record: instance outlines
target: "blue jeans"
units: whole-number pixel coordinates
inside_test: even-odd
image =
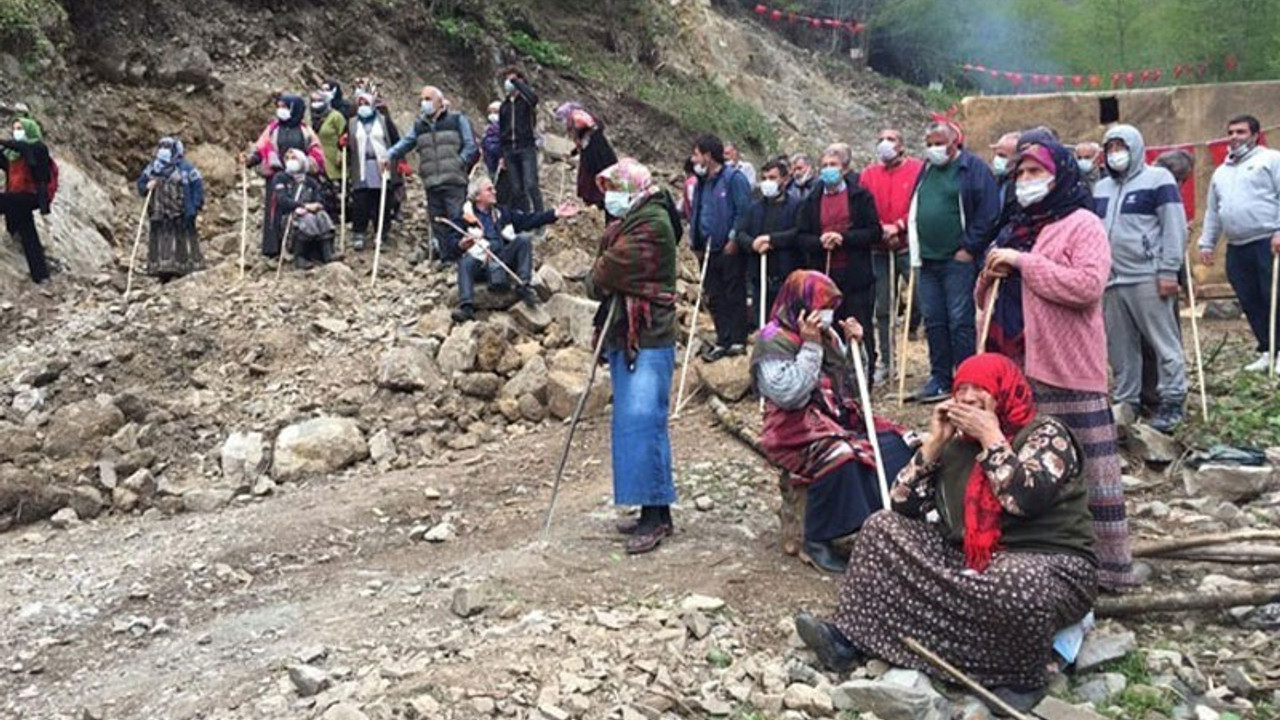
[[[977,265],[973,262],[964,263],[951,259],[945,261],[923,260],[919,273],[919,297],[929,351],[931,379],[947,390],[951,389],[954,368],[975,353],[976,339],[974,293],[977,276]]]
[[[496,263],[478,260],[468,254],[464,254],[458,265],[459,306],[473,306],[475,279],[483,277],[490,287],[497,289],[508,289],[515,281]],[[495,255],[514,271],[527,286],[531,286],[532,270],[532,243],[528,235],[518,235],[515,240],[507,243],[495,251]]]
[[[662,506],[674,504],[676,500],[672,469],[672,458],[668,430],[670,391],[675,362],[675,347],[640,348],[633,370],[628,368],[624,350],[612,350],[607,353],[613,391],[613,409],[611,435],[614,495],[616,505],[635,506]]]
[[[1270,306],[1272,255],[1269,238],[1264,238],[1241,245],[1229,245],[1226,255],[1226,274],[1257,341],[1258,352],[1269,352],[1270,334]]]
[[[507,174],[510,179],[512,191],[512,207],[522,212],[535,212],[540,213],[544,211],[543,197],[539,186],[538,163],[538,147],[530,147],[503,151]]]

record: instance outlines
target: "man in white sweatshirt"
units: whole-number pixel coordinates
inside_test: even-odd
[[[1202,264],[1213,265],[1215,244],[1220,233],[1227,237],[1226,273],[1256,338],[1260,357],[1245,368],[1250,371],[1265,372],[1273,369],[1276,348],[1270,347],[1270,295],[1274,279],[1272,275],[1273,255],[1280,254],[1280,152],[1258,145],[1261,124],[1254,116],[1242,115],[1229,120],[1226,130],[1230,139],[1230,153],[1224,164],[1215,170],[1209,189],[1202,235],[1199,244]]]

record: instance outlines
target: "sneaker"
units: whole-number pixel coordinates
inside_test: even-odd
[[[746,353],[745,345],[738,343],[734,343],[725,350],[725,356],[740,356]]]
[[[931,378],[921,390],[916,394],[915,398],[918,402],[929,404],[940,402],[947,399],[950,395],[949,390],[936,380]]]
[[[461,323],[473,320],[475,316],[475,312],[473,307],[469,305],[462,305],[452,311],[451,316],[452,320],[457,323]]]
[[[1268,353],[1260,353],[1258,358],[1253,362],[1245,366],[1244,369],[1247,372],[1257,372],[1266,373],[1270,368],[1270,357]]]
[[[721,359],[727,355],[728,349],[719,345],[706,349],[701,354],[701,358],[708,363],[713,363]]]
[[[1152,429],[1164,434],[1170,434],[1178,428],[1184,419],[1183,403],[1179,402],[1162,402],[1155,416],[1149,424]]]

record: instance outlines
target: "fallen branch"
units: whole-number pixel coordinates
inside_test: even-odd
[[[1260,541],[1280,541],[1280,530],[1263,530],[1261,531],[1246,531],[1186,537],[1149,543],[1137,546],[1133,550],[1133,557],[1156,557],[1188,549],[1241,542]]]
[[[1201,562],[1212,562],[1228,564],[1257,564],[1280,563],[1280,548],[1271,546],[1257,545],[1231,545],[1219,547],[1202,547],[1171,552],[1161,555],[1156,559],[1162,559]]]
[[[763,457],[767,457],[756,435],[736,413],[729,409],[719,397],[710,395],[707,403],[718,423],[733,436]]]
[[[902,637],[901,642],[922,658],[944,672],[976,694],[989,708],[1001,710],[1006,716],[1019,720],[1031,720],[1030,716],[1020,712],[1007,703],[976,681],[911,637]]]
[[[1269,586],[1229,592],[1211,593],[1185,592],[1158,594],[1127,595],[1099,598],[1094,611],[1099,618],[1127,617],[1152,613],[1198,610],[1214,610],[1242,606],[1262,605],[1280,601],[1280,586]]]

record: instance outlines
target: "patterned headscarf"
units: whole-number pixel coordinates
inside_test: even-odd
[[[657,190],[653,183],[651,172],[647,167],[632,158],[624,157],[615,164],[598,173],[596,177],[597,184],[603,191],[611,187],[619,191],[627,192],[634,202],[638,197],[646,196]]]
[[[796,270],[788,276],[778,294],[770,314],[770,321],[761,332],[761,339],[766,343],[782,333],[795,341],[797,350],[800,344],[799,327],[802,316],[815,310],[832,309],[838,307],[842,299],[842,294],[836,283],[823,273],[812,270]]]
[[[171,174],[185,156],[185,149],[180,140],[174,137],[162,137],[158,143],[155,157],[150,167],[150,171],[153,176],[166,177]],[[161,149],[170,149],[170,159],[166,162],[162,162],[158,155]]]
[[[995,412],[1003,434],[1010,442],[1035,417],[1036,411],[1031,388],[1018,367],[1006,356],[995,353],[982,353],[969,358],[956,369],[952,392],[967,384],[980,388],[993,396],[996,401]],[[968,480],[964,497],[964,535],[963,544],[967,566],[979,572],[983,571],[989,566],[992,555],[998,548],[1001,536],[1001,519],[1003,510],[980,463],[975,462]]]

